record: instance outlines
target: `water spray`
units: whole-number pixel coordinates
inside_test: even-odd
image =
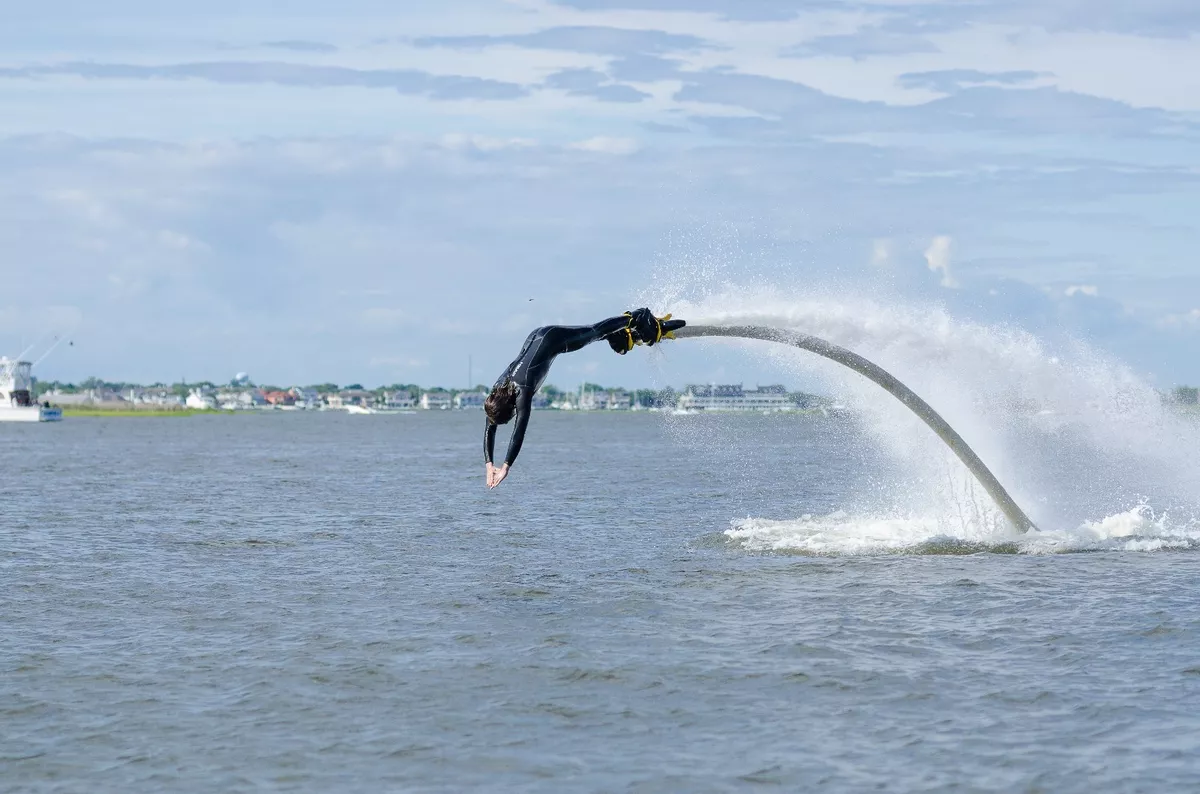
[[[762,326],[686,326],[679,320],[669,320],[663,324],[663,330],[671,332],[676,339],[696,337],[728,337],[758,340],[785,344],[809,351],[848,367],[878,384],[910,409],[932,429],[950,448],[989,494],[1006,517],[1021,534],[1037,528],[983,462],[956,431],[926,402],[900,381],[882,368],[854,352],[814,336],[794,331]]]

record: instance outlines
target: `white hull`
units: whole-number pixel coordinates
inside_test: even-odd
[[[367,408],[360,406],[351,405],[344,408],[347,413],[363,415],[383,415],[414,414],[415,410],[401,409],[377,408]]]
[[[62,421],[62,411],[58,408],[49,408],[37,406],[22,407],[0,406],[0,422],[41,422]]]

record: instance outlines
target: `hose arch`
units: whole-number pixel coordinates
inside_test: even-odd
[[[676,339],[696,337],[733,337],[781,343],[809,351],[848,367],[878,384],[910,409],[930,427],[952,450],[989,494],[1003,513],[1019,532],[1024,533],[1036,527],[982,461],[955,430],[926,402],[891,374],[858,354],[814,336],[793,331],[760,326],[697,326],[689,325],[672,331]]]

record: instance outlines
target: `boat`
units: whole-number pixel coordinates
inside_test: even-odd
[[[414,414],[415,410],[389,408],[367,407],[352,404],[342,407],[348,414],[367,415],[389,415]]]
[[[44,422],[61,421],[63,417],[61,408],[51,407],[49,403],[39,404],[33,401],[32,393],[31,362],[0,357],[0,421],[27,422]]]

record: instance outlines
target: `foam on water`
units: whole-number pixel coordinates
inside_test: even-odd
[[[1130,367],[1075,339],[1052,345],[1021,329],[963,321],[939,306],[895,303],[839,294],[793,298],[776,289],[730,289],[688,301],[671,295],[665,302],[671,312],[695,325],[760,325],[804,331],[851,349],[889,370],[930,403],[965,438],[1040,528],[1025,537],[1014,532],[958,459],[915,415],[876,385],[839,365],[787,346],[744,340],[705,340],[709,344],[738,347],[791,375],[819,382],[844,405],[892,467],[894,475],[861,491],[846,511],[818,517],[798,503],[799,519],[757,517],[736,521],[726,535],[750,549],[816,553],[859,554],[930,548],[1004,548],[1031,553],[1096,550],[1148,551],[1200,547],[1200,423],[1164,405],[1161,395]],[[672,431],[702,445],[703,429],[695,422],[669,422]]]
[[[748,550],[818,555],[864,555],[908,552],[954,554],[988,551],[1047,554],[1095,551],[1137,551],[1184,550],[1200,548],[1200,523],[1192,521],[1177,525],[1164,516],[1156,516],[1149,506],[1140,507],[1065,530],[1035,530],[1023,535],[966,528],[959,532],[947,534],[936,518],[886,518],[850,515],[844,512],[821,516],[806,515],[794,520],[743,519],[734,521],[724,534],[733,542]]]

